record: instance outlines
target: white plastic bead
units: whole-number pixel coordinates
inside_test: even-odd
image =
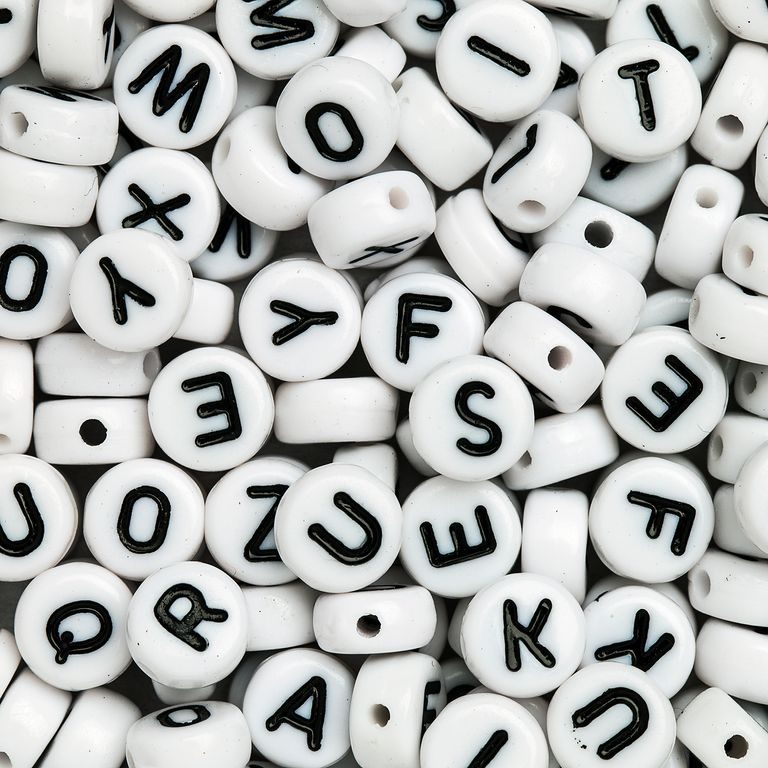
[[[355,0],[327,0],[326,5],[333,14],[343,23],[355,27],[362,27],[371,26],[385,22],[402,12],[406,6],[406,0],[368,0],[364,6]]]
[[[28,60],[36,45],[36,28],[38,13],[38,0],[10,0],[3,10],[5,11],[0,29],[0,77],[4,78],[16,72]]]
[[[768,416],[768,396],[765,390],[765,386],[768,381],[768,377],[765,376],[766,371],[765,367],[742,362],[739,365],[733,385],[736,402],[745,410],[759,416]]]
[[[768,253],[762,248],[762,239],[768,231],[765,218],[757,214],[749,214],[737,218],[729,228],[722,248],[722,268],[727,277],[744,287],[768,296]]]
[[[734,490],[732,485],[723,485],[714,494],[715,525],[713,537],[714,543],[722,550],[736,554],[754,558],[767,559],[768,555],[753,543],[745,531],[737,514],[734,501]]]
[[[544,9],[550,9],[565,15],[590,19],[609,19],[616,10],[618,0],[534,0],[533,4]]]
[[[399,42],[392,38],[380,27],[374,26],[355,29],[345,34],[335,55],[358,59],[369,64],[379,71],[389,82],[393,82],[402,71],[406,64],[406,54]]]
[[[343,445],[336,449],[333,456],[333,463],[354,465],[366,469],[393,490],[396,490],[398,475],[398,454],[391,445],[384,443],[371,443],[359,445]]]
[[[712,433],[710,437],[707,455],[707,471],[712,477],[731,484],[735,483],[744,464],[754,452],[768,440],[768,422],[761,418],[741,413],[727,413]]]
[[[32,351],[28,343],[0,338],[0,426],[0,454],[17,453],[25,453],[29,448],[33,431],[34,379]]]
[[[635,332],[638,333],[658,325],[680,325],[687,324],[692,293],[683,289],[666,289],[649,295],[639,321]]]
[[[230,287],[214,281],[192,278],[192,293],[189,306],[180,326],[174,334],[175,338],[194,342],[198,344],[213,345],[220,344],[226,340],[230,333],[234,320],[235,295]]]
[[[212,6],[212,0],[165,0],[162,6],[158,6],[153,0],[124,0],[128,6],[141,15],[153,20],[164,22],[188,21],[202,14]]]
[[[747,0],[743,3],[734,5],[726,0],[711,0],[712,7],[717,17],[725,27],[740,38],[763,43],[768,42],[768,15],[760,3]]]

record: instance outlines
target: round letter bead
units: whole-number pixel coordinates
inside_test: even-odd
[[[384,30],[402,45],[406,52],[414,56],[430,59],[434,58],[439,37],[447,22],[456,11],[471,4],[477,0],[447,0],[447,2],[431,0],[407,0],[405,10],[383,24]]]
[[[189,306],[192,290],[192,274],[189,265],[176,254],[173,245],[157,235],[138,230],[120,230],[101,236],[85,249],[77,260],[70,284],[70,302],[73,313],[82,330],[100,345],[121,352],[136,352],[149,350],[168,340],[179,328]]]
[[[374,170],[387,158],[397,139],[400,111],[396,95],[391,85],[379,71],[362,61],[345,57],[328,57],[303,67],[289,82],[278,99],[276,111],[277,131],[281,143],[289,157],[308,172],[325,179],[338,180],[362,176]]]
[[[278,551],[285,565],[309,586],[323,592],[348,592],[364,588],[384,575],[396,558],[400,546],[402,527],[402,510],[393,491],[366,469],[350,465],[329,464],[312,470],[296,480],[284,493],[277,509],[274,525],[274,535]]]
[[[28,343],[0,338],[0,454],[25,453],[29,448],[33,433],[34,377],[32,349]],[[40,456],[40,445],[36,451]]]
[[[460,482],[443,477],[436,477],[419,484],[403,503],[403,539],[400,554],[402,564],[414,580],[434,593],[452,598],[468,597],[505,575],[512,569],[520,550],[521,532],[519,514],[511,498],[503,488],[490,481]]]
[[[490,212],[506,226],[522,233],[537,232],[554,223],[572,204],[581,190],[588,175],[592,160],[591,145],[585,133],[573,120],[559,112],[546,110],[538,112],[520,121],[500,144],[488,166],[483,185],[483,195]]]
[[[392,19],[405,9],[407,0],[368,0],[363,4],[355,0],[325,0],[325,4],[328,8],[342,23],[355,27],[363,27],[377,25]]]
[[[0,579],[4,582],[25,581],[58,564],[74,543],[78,530],[79,512],[77,502],[67,481],[56,469],[45,462],[32,456],[8,454],[0,457],[0,496],[5,512],[0,530]]]
[[[275,435],[280,442],[292,444],[371,442],[386,440],[393,436],[396,428],[399,397],[397,390],[376,377],[359,377],[329,379],[281,384],[275,393]]]
[[[586,557],[588,534],[588,498],[580,491],[565,489],[543,489],[534,491],[527,496],[524,509],[521,551],[521,568],[523,572],[546,576],[558,582],[570,592],[580,604],[585,598],[587,574]]]
[[[315,642],[315,633],[313,627],[313,607],[319,594],[298,580],[289,584],[266,587],[249,586],[243,588],[248,619],[247,651],[272,651],[276,649],[293,647]]]
[[[160,569],[143,581],[131,599],[126,624],[127,643],[134,661],[149,677],[167,686],[181,689],[202,687],[219,681],[232,672],[242,659],[246,648],[247,620],[245,600],[239,586],[226,574],[213,566],[198,562],[182,562]]]
[[[38,0],[8,0],[4,9],[5,13],[0,30],[0,76],[3,78],[16,72],[29,58],[35,48],[36,42],[36,31],[38,12]]]
[[[173,242],[175,254],[186,261],[192,261],[207,249],[215,236],[219,219],[219,195],[211,174],[200,160],[188,153],[158,148],[147,148],[133,152],[112,168],[103,180],[96,211],[99,230],[104,234],[125,229],[139,228],[162,236]]]
[[[748,0],[735,4],[731,3],[726,0],[711,0],[712,9],[721,23],[735,35],[740,38],[761,43],[768,43],[768,14],[758,1]]]
[[[768,363],[768,347],[765,342],[765,333],[763,329],[768,329],[768,298],[732,282],[722,274],[709,274],[697,283],[690,306],[689,325],[692,334],[697,341],[716,352],[738,360],[764,365]]]
[[[726,171],[707,165],[696,165],[688,168],[682,176],[669,206],[663,228],[660,235],[654,265],[659,275],[671,283],[692,291],[702,277],[719,271],[724,242],[731,226],[738,215],[744,194],[744,187],[741,181]]]
[[[110,0],[91,0],[85,5],[79,0],[39,0],[37,31],[37,50],[40,67],[45,79],[56,85],[73,88],[94,89],[103,86],[110,70],[114,45],[115,19],[114,3]]]
[[[731,50],[708,95],[697,127],[691,139],[691,146],[696,152],[715,165],[728,170],[736,170],[742,167],[754,149],[768,121],[768,95],[761,86],[768,76],[768,53],[763,46],[750,43],[737,43]]]
[[[648,587],[640,586],[627,586],[605,592],[584,608],[586,624],[586,645],[582,666],[586,666],[599,662],[618,662],[644,671],[668,698],[675,695],[687,681],[693,669],[695,653],[695,633],[685,613],[673,600]]]
[[[481,118],[494,122],[509,122],[525,116],[539,108],[552,92],[559,74],[560,58],[557,41],[551,24],[541,12],[519,0],[479,0],[462,9],[449,19],[439,39],[436,52],[437,74],[442,88],[450,100]]]
[[[332,188],[332,183],[303,171],[284,151],[277,137],[274,107],[262,106],[248,110],[230,123],[222,133],[214,148],[212,166],[214,178],[224,198],[244,218],[270,230],[284,231],[297,228],[306,223],[309,210],[313,204]]]
[[[280,457],[261,457],[230,471],[219,480],[208,493],[205,503],[205,544],[219,566],[237,580],[249,584],[267,586],[285,583],[297,578],[282,561],[274,542],[274,524],[277,507],[289,486],[304,474],[305,468],[292,460]]]
[[[271,389],[263,373],[244,354],[229,348],[199,347],[183,354],[164,367],[153,383],[149,398],[149,419],[155,439],[169,457],[183,466],[200,471],[218,471],[230,469],[253,457],[270,435],[274,417],[274,403]]]
[[[768,441],[768,420],[743,413],[727,413],[712,433],[710,437],[707,454],[707,471],[712,477],[731,484],[735,483],[740,472],[745,463],[755,451]]]
[[[114,78],[114,98],[125,124],[138,138],[157,147],[187,149],[198,146],[212,138],[222,129],[235,104],[237,89],[237,79],[233,64],[223,47],[210,35],[189,25],[170,24],[154,27],[139,35],[127,48],[116,67]]]
[[[443,364],[432,371],[416,386],[410,401],[409,413],[415,448],[428,464],[440,473],[455,480],[470,481],[490,479],[509,469],[522,455],[530,443],[533,431],[533,407],[531,397],[520,377],[504,364],[486,357],[467,355]]]
[[[606,663],[591,665],[579,671],[554,693],[547,714],[547,733],[551,750],[562,768],[595,768],[609,764],[614,768],[663,767],[675,744],[675,716],[669,700],[643,672],[622,664]]]
[[[160,6],[153,0],[123,0],[129,7],[146,18],[163,22],[176,22],[187,21],[199,16],[212,7],[214,0],[164,0]]]
[[[125,637],[126,620],[131,593],[127,586],[114,574],[102,567],[87,562],[69,562],[43,572],[30,582],[19,599],[16,610],[14,631],[20,654],[29,668],[41,679],[63,690],[83,690],[106,684],[118,678],[130,665],[130,656]]]
[[[728,387],[723,370],[714,354],[700,344],[687,332],[676,327],[661,326],[638,333],[615,352],[607,366],[602,388],[602,402],[606,417],[617,434],[632,445],[645,451],[660,453],[673,453],[685,451],[697,445],[712,431],[723,417],[728,397]]]
[[[126,758],[126,737],[130,728],[141,716],[139,708],[124,696],[105,688],[86,690],[76,698],[64,723],[49,746],[39,768],[60,768],[75,759],[81,768],[120,768]]]
[[[629,461],[611,472],[600,485],[593,496],[589,516],[590,537],[598,556],[613,572],[631,579],[652,583],[673,581],[688,572],[703,556],[711,540],[714,527],[714,510],[711,496],[704,481],[698,473],[679,464],[662,458],[648,457]]]
[[[763,500],[766,471],[768,464],[768,448],[763,443],[746,461],[739,471],[734,488],[734,502],[736,513],[740,523],[750,540],[764,552],[768,552],[768,526],[761,510]]]
[[[644,0],[623,0],[607,24],[607,42],[609,46],[626,40],[643,39],[658,40],[675,48],[690,62],[699,80],[704,83],[713,75],[724,59],[728,48],[728,35],[715,16],[708,0],[661,0],[651,4]]]
[[[338,594],[321,595],[316,601],[313,614],[313,625],[318,645],[322,650],[337,654],[369,654],[388,653],[416,649],[430,641],[435,633],[437,619],[434,601],[430,592],[421,586],[373,586],[359,592]]]
[[[123,463],[111,468],[94,483],[87,495],[84,508],[84,537],[90,551],[101,564],[123,578],[139,582],[162,567],[194,558],[202,544],[204,524],[204,500],[199,487],[193,479],[173,464],[155,459],[140,459]]]
[[[264,372],[282,381],[302,381],[323,378],[335,372],[350,358],[360,339],[361,308],[357,293],[342,275],[317,261],[300,258],[290,258],[274,262],[263,269],[249,283],[240,303],[239,326],[245,349]]]
[[[768,296],[768,250],[764,245],[764,240],[768,235],[768,223],[765,218],[757,214],[749,214],[737,218],[731,225],[724,242],[722,253],[722,269],[726,276],[741,286]]]
[[[80,227],[88,223],[93,215],[98,193],[98,176],[95,168],[46,163],[17,155],[0,148],[0,220],[51,227]]]
[[[420,754],[422,768],[464,768],[472,764],[479,765],[484,761],[520,766],[527,768],[545,768],[548,764],[548,749],[543,730],[533,715],[518,703],[498,694],[483,692],[468,695],[449,703],[436,719],[423,738]]]
[[[734,501],[734,487],[730,485],[723,485],[714,494],[715,527],[713,537],[713,541],[721,550],[754,558],[767,559],[768,555],[754,544],[745,531],[737,514]]]
[[[467,182],[487,164],[494,152],[491,143],[468,118],[451,103],[428,73],[421,68],[413,67],[404,72],[394,83],[400,106],[400,126],[397,143],[399,148],[428,179],[443,190],[452,191]],[[440,126],[439,134],[435,130],[436,125]]]
[[[561,243],[547,243],[537,250],[524,270],[519,287],[520,299],[547,311],[588,341],[616,346],[624,344],[634,332],[646,300],[646,294],[640,282],[628,272],[601,254],[582,248]]]
[[[446,705],[446,693],[440,665],[434,658],[422,653],[402,653],[371,656],[364,662],[356,678],[352,697],[349,724],[352,751],[356,762],[363,768],[381,768],[396,765],[402,768],[420,768],[419,753],[422,736]]]
[[[403,391],[412,391],[435,367],[463,355],[481,353],[486,321],[481,305],[468,289],[452,278],[440,274],[416,273],[394,278],[379,288],[368,301],[363,312],[362,331],[362,346],[368,361],[375,373],[390,384]]]
[[[118,111],[113,103],[92,95],[63,89],[13,85],[3,89],[0,95],[0,144],[9,151],[38,160],[73,165],[99,165],[112,159],[118,140]]]
[[[513,298],[528,259],[528,248],[522,240],[498,224],[486,206],[481,191],[476,189],[467,189],[447,199],[437,211],[436,240],[445,258],[461,281],[482,301],[493,306],[504,306]]]
[[[684,55],[669,45],[658,41],[633,39],[610,46],[597,55],[582,77],[579,88],[579,109],[584,128],[593,142],[609,155],[630,162],[645,162],[657,160],[686,142],[694,132],[702,109],[701,87],[694,71]]]
[[[563,587],[551,579],[533,574],[512,574],[481,590],[470,602],[461,623],[461,644],[462,654],[469,669],[481,683],[496,692],[514,698],[531,698],[553,691],[570,677],[578,667],[584,651],[585,625],[582,609],[574,597]]]
[[[248,724],[245,718],[238,708],[227,702],[203,701],[179,705],[155,712],[139,720],[128,732],[126,746],[126,756],[130,768],[155,768],[161,755],[172,756],[173,761],[190,768],[241,768],[250,757],[251,747]]]
[[[512,490],[520,490],[538,488],[555,483],[604,467],[614,461],[619,455],[619,441],[598,405],[584,407],[572,414],[558,414],[538,419],[535,423],[532,436],[527,450],[520,458],[503,476],[504,482]]]
[[[311,238],[317,252],[326,265],[335,269],[346,269],[375,266],[423,243],[434,231],[436,224],[434,203],[427,187],[417,174],[406,171],[392,171],[370,175],[338,187],[317,201],[309,210],[308,223]]]
[[[147,414],[147,400],[139,398],[74,398],[43,401],[35,407],[33,431],[36,455],[49,463],[67,465],[96,465],[113,464],[133,459],[149,457],[155,448]]]
[[[249,726],[253,743],[259,753],[287,768],[324,768],[337,762],[348,752],[350,744],[349,723],[350,703],[354,681],[351,673],[341,662],[329,655],[313,649],[291,649],[271,656],[257,667],[245,692],[243,711]]]
[[[532,304],[519,301],[511,304],[500,314],[485,334],[483,343],[486,352],[506,364],[532,385],[534,395],[547,405],[561,412],[572,413],[580,409],[599,387],[605,371],[602,361],[589,345],[556,318]]]
[[[235,62],[246,71],[258,77],[271,80],[288,78],[304,66],[322,57],[328,56],[336,43],[340,27],[339,21],[320,0],[292,0],[276,3],[265,0],[244,3],[240,0],[221,0],[216,7],[216,28],[222,44]]]

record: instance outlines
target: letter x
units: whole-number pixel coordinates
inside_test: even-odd
[[[168,213],[186,206],[192,201],[190,195],[185,193],[178,195],[163,203],[155,203],[151,198],[139,185],[133,183],[128,186],[128,193],[142,206],[141,210],[124,218],[122,224],[123,228],[135,228],[153,218],[165,233],[175,241],[183,240],[184,232],[167,217]]]
[[[521,625],[518,621],[517,605],[512,599],[506,599],[503,605],[503,618],[506,667],[514,673],[522,668],[522,664],[520,644],[524,644],[529,651],[540,664],[549,670],[555,666],[556,660],[551,651],[538,641],[540,634],[547,622],[552,610],[552,602],[547,599],[542,599],[536,609],[528,627]]]
[[[403,252],[405,246],[419,239],[416,237],[412,237],[412,238],[405,240],[390,246],[372,246],[365,249],[365,254],[352,260],[348,263],[354,264],[373,257],[381,253],[388,255],[395,255]]]

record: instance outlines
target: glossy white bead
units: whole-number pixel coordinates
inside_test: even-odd
[[[755,451],[768,440],[768,422],[761,418],[741,413],[727,413],[712,433],[710,437],[707,455],[707,470],[711,476],[728,483],[734,484],[744,464]]]
[[[243,587],[248,623],[246,651],[270,651],[304,645],[315,642],[315,630],[313,626],[313,609],[318,596],[317,592],[301,582],[297,581],[289,584],[264,587],[258,586]]]
[[[399,42],[392,38],[380,27],[375,26],[359,28],[352,30],[342,38],[340,46],[334,55],[359,59],[369,64],[378,70],[389,82],[393,82],[402,71],[406,63],[406,54]]]
[[[189,306],[180,326],[174,335],[175,338],[202,344],[213,345],[220,344],[226,340],[230,333],[234,320],[235,295],[231,288],[218,282],[193,277],[192,286],[192,293]]]
[[[21,659],[13,634],[5,628],[0,631],[0,696],[4,695],[10,683],[16,675]]]
[[[735,35],[744,39],[763,43],[768,42],[768,15],[759,3],[749,0],[736,6],[724,0],[712,0],[712,7],[717,17],[723,25]]]
[[[391,445],[384,443],[372,443],[359,445],[343,445],[336,449],[333,456],[333,462],[340,464],[351,464],[366,469],[392,489],[396,489],[398,477],[398,466],[399,462],[397,452]]]
[[[758,214],[748,214],[735,219],[729,229],[722,248],[722,268],[727,277],[744,287],[768,296],[768,253],[763,249],[762,239],[768,231],[766,219]]]
[[[211,0],[166,0],[162,7],[158,7],[152,0],[124,0],[128,6],[141,15],[153,20],[165,22],[188,21],[202,14],[210,8],[213,4]]]
[[[416,449],[413,440],[411,425],[409,419],[404,419],[398,426],[396,430],[395,437],[398,447],[412,468],[420,475],[427,477],[433,477],[438,474],[434,469],[430,467]]]
[[[768,416],[768,396],[765,389],[768,379],[765,375],[766,371],[765,367],[741,362],[739,366],[733,384],[734,392],[737,403],[745,410],[759,416]]]
[[[715,525],[713,537],[714,543],[722,550],[736,554],[756,558],[767,559],[768,555],[756,546],[746,533],[736,512],[733,485],[723,485],[714,494]]]
[[[384,30],[402,45],[407,52],[415,56],[433,59],[440,35],[450,17],[458,10],[477,0],[455,0],[446,2],[431,0],[407,0],[405,9],[399,14],[383,24]]]
[[[36,45],[36,27],[38,12],[38,0],[10,0],[4,8],[3,22],[0,31],[0,77],[5,77],[14,73],[28,60]]]
[[[576,17],[583,17],[589,19],[608,19],[612,16],[616,9],[618,0],[534,0],[533,4],[544,9],[550,9],[563,14]]]
[[[406,8],[406,0],[369,0],[364,6],[355,0],[327,0],[326,5],[333,14],[343,23],[355,27],[365,27],[383,23],[401,13]]]
[[[185,689],[174,688],[160,684],[157,681],[151,680],[152,689],[159,700],[166,705],[187,704],[199,701],[208,700],[214,693],[216,688],[216,684],[199,688]]]
[[[0,454],[17,453],[25,453],[30,445],[33,429],[34,377],[32,351],[29,343],[0,339],[0,426]]]
[[[635,334],[658,325],[683,325],[687,324],[692,293],[683,289],[666,289],[649,295],[637,326]]]
[[[751,541],[764,552],[768,552],[768,528],[760,509],[765,469],[768,462],[768,448],[763,442],[746,460],[740,469],[734,487],[734,503],[737,516],[745,532]]]

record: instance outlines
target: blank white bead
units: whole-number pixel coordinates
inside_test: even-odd
[[[482,119],[494,122],[509,122],[523,117],[540,107],[553,90],[559,73],[560,60],[557,42],[552,26],[541,12],[522,2],[502,0],[479,0],[460,10],[449,19],[440,36],[436,51],[436,67],[440,84],[449,99]]]
[[[763,442],[747,459],[739,471],[734,487],[734,503],[737,516],[745,532],[751,541],[764,552],[768,552],[768,528],[764,516],[760,511],[762,502],[764,479],[768,457],[768,447]]]
[[[654,265],[659,275],[671,283],[693,291],[700,279],[706,275],[719,271],[724,242],[729,229],[738,215],[744,193],[744,186],[734,175],[708,165],[695,165],[688,168],[682,176],[671,201],[657,247]]]
[[[0,697],[4,695],[10,683],[16,675],[21,659],[13,634],[7,628],[0,630]]]
[[[28,450],[32,436],[33,427],[34,377],[32,350],[28,343],[0,338],[0,426],[0,454],[15,453],[23,454]]]
[[[487,207],[505,226],[523,233],[537,232],[554,223],[572,204],[581,190],[587,177],[592,160],[591,145],[587,136],[577,123],[561,113],[549,110],[537,112],[519,122],[500,144],[488,166],[483,185],[483,194]]]
[[[731,49],[723,66],[706,99],[698,125],[691,139],[691,145],[694,150],[716,166],[729,170],[736,170],[742,167],[755,147],[768,121],[768,97],[761,85],[768,77],[768,53],[763,46],[739,42]]]
[[[406,0],[369,0],[363,5],[355,0],[328,0],[324,3],[334,15],[343,23],[355,27],[365,27],[380,24],[387,21],[402,12],[406,6]]]
[[[741,362],[739,366],[733,383],[733,387],[736,401],[743,409],[756,415],[764,417],[768,416],[768,394],[765,389],[768,382],[765,367]]]
[[[725,0],[711,0],[712,9],[722,24],[735,35],[740,38],[762,43],[768,42],[768,15],[760,3],[748,1],[735,5]]]
[[[438,474],[434,469],[430,467],[416,449],[414,445],[410,419],[404,419],[398,426],[396,430],[395,437],[398,447],[401,451],[413,469],[419,474],[425,477],[433,477]]]
[[[687,323],[692,293],[683,289],[666,289],[649,295],[640,317],[635,334],[658,325],[678,325]]]
[[[406,63],[406,54],[399,42],[392,38],[380,27],[373,26],[355,29],[343,37],[340,46],[334,55],[358,59],[369,64],[379,71],[389,82],[393,82],[402,71]]]
[[[245,601],[248,624],[246,647],[246,652],[259,651],[267,651],[304,645],[315,642],[315,630],[313,626],[313,608],[319,594],[303,583],[296,581],[289,584],[270,586],[247,586],[242,589]]]
[[[275,394],[275,435],[281,442],[297,444],[377,441],[389,439],[395,433],[399,396],[394,388],[376,377],[357,377],[320,380],[280,384]]]
[[[38,11],[38,0],[10,0],[4,8],[5,12],[2,26],[0,28],[0,77],[4,78],[17,72],[28,60],[36,45],[36,30]]]
[[[141,15],[153,20],[164,22],[188,21],[202,14],[210,8],[213,4],[212,0],[166,0],[160,8],[151,0],[123,0],[127,5]]]
[[[740,413],[727,413],[711,434],[707,454],[707,471],[713,477],[727,483],[735,483],[740,471],[747,460],[763,443],[768,442],[768,420],[751,415]]]
[[[174,334],[174,338],[210,345],[222,344],[229,335],[234,319],[235,296],[231,288],[215,281],[192,278],[192,293],[189,306],[180,326]]]
[[[713,537],[714,542],[720,549],[734,554],[763,559],[768,558],[768,553],[764,552],[755,545],[746,533],[736,512],[734,500],[734,490],[732,485],[723,485],[714,493],[715,527]]]
[[[601,408],[597,405],[584,407],[572,414],[559,414],[538,419],[535,423],[532,437],[527,450],[515,465],[503,474],[504,483],[513,490],[533,489],[559,482],[607,466],[619,456],[618,440],[605,417]]]
[[[768,252],[763,245],[763,239],[768,233],[768,224],[765,217],[757,214],[748,214],[735,219],[729,229],[722,248],[722,270],[731,280],[744,287],[768,296]]]
[[[333,456],[333,462],[340,464],[351,464],[366,469],[392,489],[396,488],[398,476],[398,457],[394,447],[385,443],[374,443],[363,445],[343,445],[336,449]]]

